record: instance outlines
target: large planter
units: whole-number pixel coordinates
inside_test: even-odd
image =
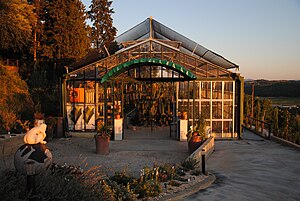
[[[199,148],[203,142],[202,141],[202,137],[197,135],[194,135],[188,143],[188,148],[189,154],[191,154]]]
[[[109,147],[110,139],[109,137],[99,136],[96,135],[95,137],[96,149],[96,154],[107,155],[109,154]]]

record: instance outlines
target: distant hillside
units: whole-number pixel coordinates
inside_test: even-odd
[[[251,84],[253,81],[254,85],[255,91],[255,96],[268,97],[300,97],[300,81],[284,80],[277,81],[261,80],[248,80],[250,81],[245,81],[245,93],[247,94],[251,94]]]

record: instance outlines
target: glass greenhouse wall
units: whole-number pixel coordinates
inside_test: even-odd
[[[234,101],[235,81],[193,81],[191,82],[183,82],[178,84],[178,88],[177,92],[178,100],[177,102],[178,106],[178,111],[183,112],[188,112],[189,125],[192,125],[195,120],[201,112],[205,116],[207,124],[211,129],[213,135],[218,138],[227,138],[238,137],[234,129],[234,112],[235,110],[234,105],[235,105]]]

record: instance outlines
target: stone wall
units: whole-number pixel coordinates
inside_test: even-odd
[[[1,159],[8,156],[14,155],[16,151],[20,146],[24,144],[23,137],[24,139],[24,134],[18,134],[16,135],[1,135],[0,142],[0,159]]]

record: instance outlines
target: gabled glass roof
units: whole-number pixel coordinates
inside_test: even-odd
[[[117,76],[121,73],[128,71],[128,77],[138,80],[145,80],[150,79],[159,81],[163,79],[167,81],[171,79],[175,80],[188,80],[204,78],[209,79],[213,79],[217,78],[228,79],[232,79],[232,73],[228,69],[233,68],[237,68],[238,66],[219,55],[205,48],[152,19],[148,18],[143,22],[117,37],[116,41],[123,46],[112,55],[73,71],[66,75],[66,78],[104,80],[110,79]],[[153,61],[159,61],[163,63],[142,62],[133,65],[128,68],[125,66],[137,61],[144,61],[145,59]],[[141,76],[132,76],[132,67],[140,67],[137,69]],[[162,74],[156,76],[155,73],[159,69]],[[172,63],[175,67],[169,66],[166,62]],[[169,71],[173,71],[170,75]],[[179,68],[184,69],[179,71]],[[149,76],[145,74],[150,73]]]
[[[149,38],[166,40],[175,41],[181,41],[181,46],[179,47],[180,51],[186,52],[188,54],[193,55],[206,60],[221,67],[228,69],[234,68],[238,68],[238,65],[237,65],[218,54],[206,48],[184,36],[155,20],[150,17],[146,19],[146,20],[135,26],[129,30],[116,37],[116,42],[121,43],[128,41],[136,41],[145,39]]]

